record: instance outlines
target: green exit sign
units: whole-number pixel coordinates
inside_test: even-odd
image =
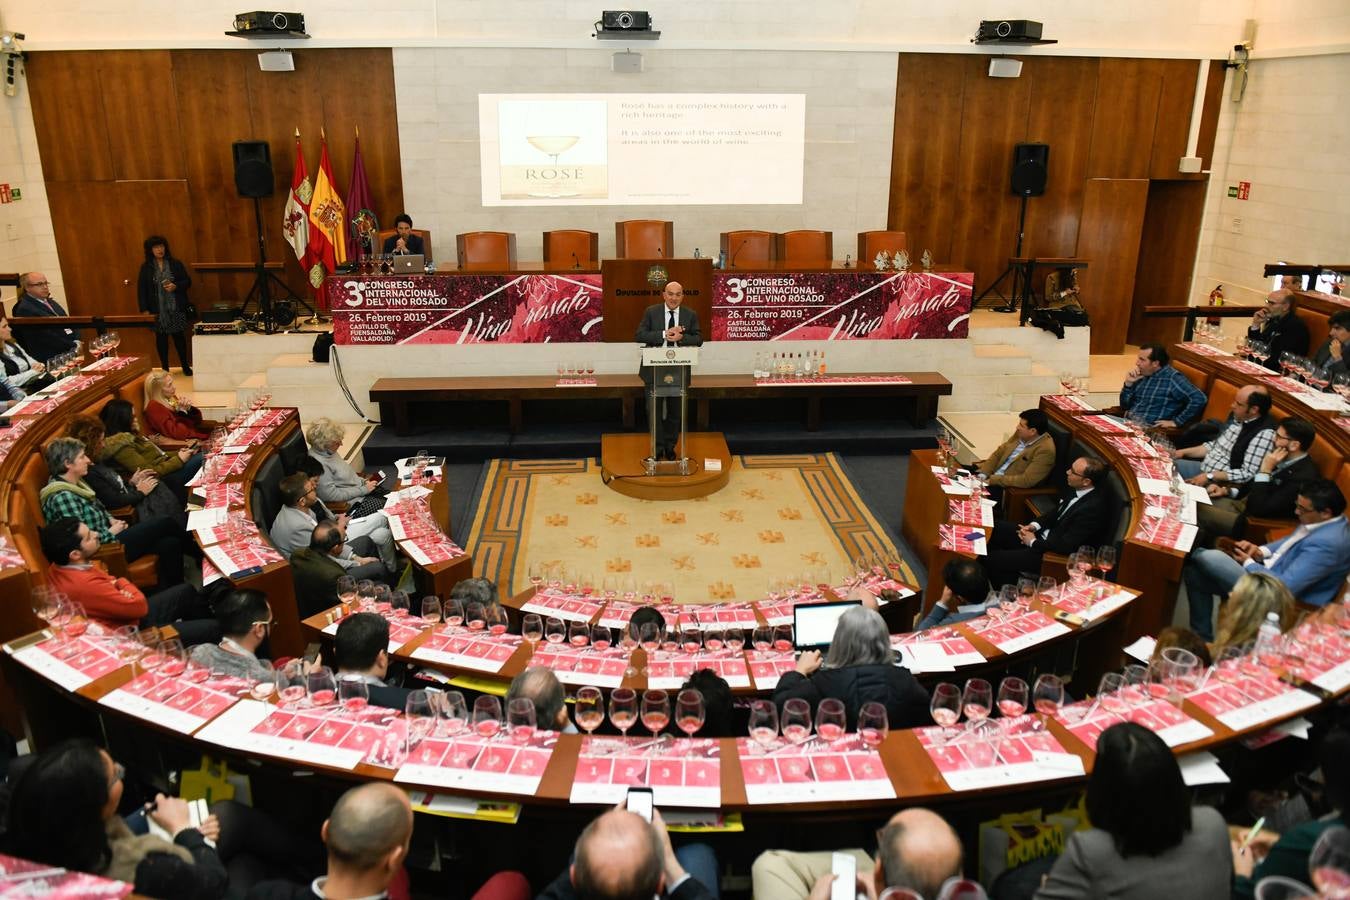
[[[1227,194],[1229,198],[1237,198],[1239,195],[1239,191],[1237,185],[1230,185],[1227,190]]]

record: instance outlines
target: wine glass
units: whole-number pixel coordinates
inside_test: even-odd
[[[858,731],[860,739],[865,746],[873,751],[877,750],[887,737],[889,728],[887,711],[883,704],[875,701],[870,701],[863,704],[860,708],[858,716]]]
[[[1106,712],[1119,715],[1123,715],[1128,712],[1129,705],[1123,693],[1126,684],[1125,675],[1118,673],[1109,672],[1103,675],[1098,686],[1097,702]]]
[[[756,626],[752,633],[752,646],[757,653],[766,653],[771,649],[774,629],[770,626]]]
[[[637,720],[637,696],[634,690],[626,688],[621,688],[613,691],[610,696],[609,711],[611,724],[626,738],[628,731]]]
[[[691,654],[698,653],[702,646],[702,634],[696,629],[692,627],[687,627],[681,631],[680,640],[680,646],[683,651]]]
[[[457,599],[453,597],[449,597],[443,602],[442,613],[444,622],[453,628],[458,628],[464,623],[464,611],[462,603]]]
[[[506,634],[509,626],[509,618],[504,608],[496,604],[491,604],[486,607],[485,618],[488,633],[495,637]]]
[[[1322,897],[1350,897],[1350,831],[1342,824],[1325,829],[1317,840],[1309,856],[1309,871],[1313,886],[1319,890]]]
[[[467,628],[471,631],[481,631],[485,629],[486,625],[486,608],[484,604],[479,602],[469,602],[465,608],[465,620]]]
[[[714,653],[721,650],[725,645],[725,630],[719,627],[713,627],[706,630],[703,634],[703,643],[705,648],[710,652]]]
[[[961,715],[962,701],[962,690],[954,684],[944,682],[935,686],[930,702],[930,712],[935,723],[942,727],[942,734],[944,742],[948,739],[948,729],[959,721]]]
[[[773,636],[773,649],[780,652],[787,652],[792,650],[794,646],[792,626],[788,625],[780,625],[774,627]]]
[[[352,714],[358,714],[368,707],[369,699],[369,687],[361,675],[349,674],[343,674],[338,678],[337,687],[339,703],[343,710]]]
[[[577,691],[574,710],[575,720],[578,727],[590,735],[603,723],[604,715],[604,704],[602,692],[598,688],[591,686],[584,686]]]
[[[1162,661],[1165,667],[1165,676],[1169,687],[1183,696],[1192,692],[1198,688],[1199,682],[1200,661],[1194,653],[1179,647],[1170,647],[1162,650]]]
[[[490,695],[483,695],[475,698],[471,721],[471,727],[478,736],[489,739],[493,738],[500,732],[502,725],[502,710],[500,698]]]
[[[464,731],[469,727],[469,714],[467,705],[463,694],[458,691],[448,691],[434,695],[438,697],[435,705],[435,711],[437,719],[437,731],[453,738]]]
[[[992,706],[992,686],[989,681],[979,678],[972,678],[967,681],[962,695],[962,707],[966,718],[970,721],[977,721],[988,717]]]
[[[514,743],[527,745],[537,730],[536,711],[533,700],[526,697],[517,697],[508,701],[506,714],[507,730],[509,738]]]
[[[297,667],[274,669],[274,681],[279,703],[282,708],[295,708],[307,695],[306,679],[300,673]]]
[[[782,735],[791,743],[800,744],[809,739],[812,731],[812,720],[810,706],[806,700],[799,698],[793,698],[786,701],[783,706],[780,718]]]
[[[568,638],[569,642],[573,647],[580,648],[584,648],[589,644],[590,638],[590,631],[587,623],[574,621],[569,624],[568,631]]]
[[[412,690],[406,698],[404,711],[408,727],[407,743],[409,751],[434,730],[437,720],[437,703],[426,690]]]
[[[421,617],[427,622],[434,625],[441,621],[442,610],[439,598],[435,596],[426,596],[422,599],[421,612]]]
[[[670,700],[667,692],[663,690],[653,689],[644,692],[641,701],[641,723],[652,735],[658,735],[669,725],[671,713]]]
[[[1058,586],[1057,580],[1051,576],[1039,576],[1037,583],[1037,596],[1044,602],[1049,603],[1054,600],[1057,592]]]
[[[563,643],[567,638],[567,626],[563,619],[551,616],[546,619],[544,630],[544,638],[548,643],[556,645]]]
[[[160,668],[160,674],[166,677],[173,678],[183,674],[186,668],[186,654],[181,639],[177,638],[172,638],[158,642],[157,653],[162,661]],[[79,605],[75,604],[73,608]]]
[[[824,740],[831,743],[843,736],[846,725],[846,712],[843,702],[836,698],[825,698],[818,703],[815,722],[816,733]]]
[[[677,697],[675,715],[677,727],[690,739],[703,727],[706,715],[703,695],[698,690],[692,689],[681,690]]]
[[[612,646],[613,640],[613,634],[611,629],[607,626],[596,624],[590,628],[590,644],[593,649],[597,651],[603,651],[608,649]]]
[[[1040,728],[1045,728],[1045,720],[1057,713],[1064,701],[1064,687],[1061,679],[1053,674],[1047,673],[1039,676],[1034,684],[1032,696],[1034,709],[1043,717],[1040,723]]]
[[[337,579],[335,587],[335,592],[340,603],[348,607],[357,599],[357,587],[356,580],[349,576],[342,576]]]
[[[1117,548],[1113,545],[1106,545],[1098,548],[1095,560],[1096,565],[1096,569],[1100,571],[1102,580],[1107,580],[1110,572],[1114,570],[1117,562]]]
[[[745,635],[743,629],[736,627],[727,628],[724,634],[725,646],[735,654],[740,654],[744,648],[745,640]]]
[[[1023,715],[1026,711],[1029,695],[1029,685],[1022,679],[1015,676],[1008,676],[1001,681],[997,696],[997,706],[1001,715],[1006,718],[1013,718]]]
[[[389,602],[391,613],[396,617],[406,617],[410,611],[410,599],[407,593],[401,590],[392,590],[389,594]]]
[[[319,666],[309,672],[306,678],[306,685],[309,702],[313,707],[324,707],[334,703],[336,699],[336,682],[332,670],[326,666]]]
[[[543,619],[539,614],[529,613],[522,617],[521,635],[531,646],[532,650],[543,637],[544,630]]]
[[[766,752],[771,749],[777,740],[779,728],[779,718],[777,706],[770,700],[758,699],[751,702],[749,718],[749,736],[754,743],[761,751]]]

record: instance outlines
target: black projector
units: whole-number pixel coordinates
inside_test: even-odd
[[[651,19],[649,13],[645,11],[626,11],[606,10],[602,12],[601,27],[607,31],[645,31],[651,29]]]
[[[1041,22],[1030,20],[985,20],[980,22],[975,42],[999,42],[1038,41],[1042,39],[1043,26]]]
[[[235,15],[234,28],[236,32],[261,35],[300,32],[305,32],[304,14],[297,12],[255,11]]]

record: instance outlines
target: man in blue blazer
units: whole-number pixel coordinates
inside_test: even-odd
[[[14,338],[34,358],[44,363],[50,359],[74,348],[76,335],[72,329],[61,326],[46,326],[27,325],[14,327]],[[13,309],[12,315],[17,318],[42,317],[63,317],[67,315],[65,308],[51,297],[49,282],[42,272],[30,272],[20,276],[20,296]]]
[[[1202,550],[1194,554],[1182,570],[1190,608],[1190,628],[1208,641],[1214,638],[1213,619],[1214,596],[1227,594],[1245,572],[1266,571],[1280,580],[1298,600],[1307,605],[1324,606],[1335,599],[1350,568],[1350,524],[1344,515],[1346,499],[1334,482],[1320,478],[1305,483],[1298,492],[1294,512],[1300,524],[1290,535],[1265,545],[1244,541],[1234,542],[1230,553],[1223,550]]]
[[[635,340],[646,347],[678,346],[691,347],[701,346],[702,340],[697,314],[682,303],[684,294],[681,283],[671,281],[663,288],[663,303],[648,307],[636,332]],[[658,459],[676,460],[675,449],[681,426],[681,408],[678,398],[657,398],[656,427],[656,454]],[[679,385],[681,378],[686,385],[690,370],[685,366],[665,368],[656,374],[652,367],[640,366],[640,374],[645,384],[652,385],[657,378],[664,384]]]

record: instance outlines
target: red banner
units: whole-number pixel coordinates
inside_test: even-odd
[[[600,342],[602,297],[600,274],[457,275],[413,277],[362,276],[329,278],[327,286],[334,323],[334,340],[340,345]]]
[[[713,275],[711,341],[936,339],[967,337],[972,301],[973,273],[894,272],[857,270],[825,272],[718,272]]]

